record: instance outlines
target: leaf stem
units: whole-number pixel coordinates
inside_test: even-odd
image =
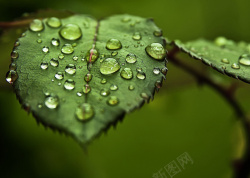
[[[205,83],[216,90],[231,106],[235,111],[237,115],[241,121],[246,137],[246,145],[245,152],[243,157],[240,161],[238,165],[234,165],[234,177],[237,178],[247,178],[250,174],[250,125],[248,121],[248,118],[238,102],[231,91],[231,87],[229,88],[226,87],[215,82],[212,78],[197,70],[189,65],[182,62],[181,58],[176,55],[181,51],[176,47],[174,47],[168,54],[168,60],[178,67],[182,68],[184,70],[193,76],[198,79],[199,82]]]

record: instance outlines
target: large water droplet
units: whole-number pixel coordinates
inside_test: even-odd
[[[113,50],[122,48],[122,46],[121,42],[117,39],[111,39],[107,41],[106,46],[107,49]]]
[[[75,88],[75,84],[74,80],[70,79],[67,79],[64,84],[64,88],[68,90],[73,90]]]
[[[7,72],[6,77],[6,81],[11,84],[13,84],[16,80],[18,77],[17,72],[13,70],[11,70]]]
[[[112,106],[117,105],[119,103],[119,99],[115,96],[110,96],[107,102],[107,104],[108,104]]]
[[[71,75],[75,74],[76,72],[76,66],[73,64],[68,64],[65,68],[65,72]]]
[[[92,74],[88,73],[87,73],[84,78],[85,81],[87,82],[91,81],[92,77]]]
[[[67,44],[63,45],[63,46],[61,50],[62,53],[67,54],[72,54],[74,51],[74,49],[71,44]]]
[[[44,46],[42,49],[42,50],[45,54],[49,52],[49,47]]]
[[[120,65],[119,64],[115,59],[112,58],[108,58],[104,60],[101,64],[100,68],[100,72],[105,75],[108,75],[116,72],[120,69]]]
[[[19,56],[18,52],[14,50],[14,51],[11,52],[11,58],[13,59],[17,59]]]
[[[42,21],[38,19],[34,19],[30,24],[30,30],[35,32],[42,31],[44,28],[43,22]]]
[[[91,91],[91,87],[87,84],[85,84],[83,88],[83,92],[86,94],[90,92]]]
[[[75,113],[76,118],[81,121],[87,121],[93,117],[95,113],[93,108],[90,104],[86,103],[83,103],[83,104],[77,107]]]
[[[141,35],[140,32],[135,32],[132,37],[134,40],[140,40],[141,39]]]
[[[128,79],[128,80],[133,78],[133,73],[131,69],[129,68],[124,68],[121,72],[120,74],[122,78],[127,79]]]
[[[240,69],[240,66],[236,63],[234,63],[230,66],[234,69]]]
[[[59,80],[62,80],[64,78],[64,74],[62,72],[58,72],[55,74],[55,78]]]
[[[95,62],[98,58],[99,57],[99,53],[97,49],[90,49],[87,53],[85,57],[87,61],[87,62],[91,62],[91,63]]]
[[[230,63],[228,59],[227,58],[223,58],[222,60],[221,58],[221,62],[226,63],[224,64],[229,64]]]
[[[50,65],[54,67],[58,67],[59,63],[58,59],[52,58],[50,61]]]
[[[48,63],[46,62],[42,62],[40,65],[41,69],[46,70],[48,67]]]
[[[59,97],[57,96],[52,95],[48,97],[46,97],[45,102],[45,106],[50,109],[54,109],[58,107],[59,103]]]
[[[137,56],[135,54],[129,53],[126,57],[126,62],[129,63],[135,63],[137,60]]]
[[[153,43],[149,45],[148,45],[145,50],[146,50],[147,54],[153,58],[157,60],[163,60],[165,58],[166,54],[166,52],[163,46],[161,45],[163,44],[157,43]]]
[[[100,92],[101,95],[104,96],[108,96],[110,93],[110,91],[106,89],[102,89]]]
[[[146,78],[146,74],[143,72],[138,72],[136,76],[138,79],[144,80]]]
[[[244,54],[240,56],[239,59],[239,63],[243,65],[250,66],[250,55],[248,54]]]
[[[61,20],[55,17],[52,17],[47,20],[47,24],[48,26],[53,28],[57,28],[61,26]]]
[[[75,24],[68,24],[64,26],[63,26],[59,32],[59,33],[64,39],[69,40],[75,40],[79,39],[82,35],[82,34],[81,30],[79,26]]]
[[[114,91],[118,90],[118,86],[114,84],[113,83],[110,87],[110,90]]]
[[[54,46],[59,46],[60,44],[60,40],[55,38],[54,37],[51,41],[51,44]]]

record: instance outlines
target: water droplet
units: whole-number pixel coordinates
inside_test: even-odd
[[[101,83],[102,84],[106,84],[107,82],[108,81],[104,78],[102,78]]]
[[[55,38],[52,38],[51,43],[53,46],[59,46],[60,44],[60,40]]]
[[[52,17],[47,20],[47,24],[48,26],[53,28],[57,28],[61,26],[61,20],[55,17]]]
[[[128,89],[132,91],[133,90],[136,88],[132,85],[130,85],[129,84]]]
[[[106,46],[107,49],[114,50],[122,48],[122,46],[121,42],[117,39],[111,39],[107,41]]]
[[[62,53],[67,54],[72,54],[74,51],[74,49],[71,44],[67,44],[63,45],[63,46],[61,50]]]
[[[124,17],[122,20],[122,22],[128,22],[132,19],[129,17]]]
[[[120,69],[120,65],[119,64],[115,59],[111,58],[108,58],[104,60],[101,64],[100,68],[100,72],[105,75],[111,74],[116,72]]]
[[[143,71],[142,68],[138,67],[137,66],[137,70],[136,68],[137,72],[142,72]]]
[[[110,96],[107,102],[107,104],[108,104],[112,106],[117,105],[119,103],[119,99],[115,96]]]
[[[45,106],[50,109],[54,109],[58,107],[59,103],[59,97],[54,95],[50,95],[52,96],[46,97],[45,102]]]
[[[37,36],[40,37],[41,35],[41,33],[38,33]]]
[[[65,58],[64,57],[64,55],[63,54],[59,54],[58,58],[61,59]]]
[[[14,51],[11,52],[11,58],[13,59],[17,59],[19,57],[19,53],[18,52],[14,50]]]
[[[160,69],[158,68],[154,68],[153,71],[154,74],[156,75],[160,74]]]
[[[144,80],[146,78],[146,74],[143,72],[138,72],[136,76],[138,79]]]
[[[131,69],[129,68],[124,68],[121,72],[120,74],[122,78],[127,79],[128,79],[128,80],[133,78],[133,73]]]
[[[118,90],[118,86],[114,84],[113,83],[110,87],[111,92],[112,91],[114,91]]]
[[[11,84],[13,84],[16,80],[18,77],[17,72],[13,70],[11,70],[7,72],[6,77],[6,81]]]
[[[135,48],[138,48],[138,45],[134,45]]]
[[[126,62],[129,63],[135,63],[137,60],[137,56],[135,54],[129,53],[126,57]]]
[[[82,35],[82,34],[81,30],[79,26],[75,24],[68,24],[64,26],[63,26],[59,32],[59,33],[64,39],[69,40],[75,40],[79,39]]]
[[[64,84],[64,88],[68,90],[73,90],[75,88],[75,84],[74,80],[70,79],[67,79]]]
[[[215,44],[218,46],[222,47],[226,45],[228,40],[224,37],[217,37],[215,40]]]
[[[26,33],[22,33],[21,36],[21,37],[25,37],[26,35]]]
[[[88,62],[90,63],[91,61],[91,63],[95,62],[98,58],[99,57],[99,53],[97,49],[90,49],[87,53],[85,57]]]
[[[83,93],[81,92],[77,92],[77,96],[79,96],[79,97],[83,95]]]
[[[85,84],[83,88],[83,92],[86,94],[90,92],[91,91],[91,87],[87,84]]]
[[[50,61],[50,65],[54,67],[58,67],[59,63],[58,59],[52,58]]]
[[[37,39],[37,43],[40,43],[38,44],[42,43],[42,39]]]
[[[58,72],[55,74],[55,78],[59,80],[62,80],[64,78],[64,74],[62,72]]]
[[[112,57],[116,56],[118,53],[117,51],[113,51],[111,54]]]
[[[30,24],[30,30],[35,32],[42,31],[44,28],[43,22],[42,21],[38,19],[34,19]]]
[[[146,47],[146,51],[149,56],[157,60],[163,60],[165,58],[166,54],[166,52],[163,46],[159,43],[153,43],[151,44]]]
[[[76,66],[73,64],[68,64],[65,68],[65,72],[71,75],[75,74],[76,72]]]
[[[239,59],[239,63],[243,65],[250,66],[250,55],[248,54],[244,54],[240,56]]]
[[[48,67],[48,63],[46,62],[42,62],[40,65],[41,69],[46,70]]]
[[[141,35],[140,32],[135,32],[132,37],[134,40],[140,40],[141,39]]]
[[[38,104],[37,106],[40,110],[43,106],[42,104]]]
[[[90,104],[86,103],[82,103],[84,104],[80,105],[76,108],[75,115],[78,120],[83,121],[87,121],[93,117],[95,113],[93,108]]]
[[[14,45],[16,47],[20,45],[20,42],[18,41],[16,41]]]
[[[149,96],[145,93],[141,93],[140,95],[143,99],[148,100],[149,98]]]
[[[42,50],[45,54],[49,52],[49,47],[44,46],[42,49]]]
[[[228,64],[230,63],[228,59],[227,58],[223,58],[222,60],[221,58],[221,62]]]
[[[73,56],[72,60],[73,59],[75,61],[79,60],[78,59],[78,56]]]
[[[160,81],[156,81],[155,85],[159,90],[162,86],[162,82]]]
[[[9,70],[16,70],[16,68],[17,68],[15,63],[11,63],[9,66]]]
[[[158,29],[159,30],[156,30],[153,32],[154,36],[158,37],[162,36],[162,30]]]
[[[91,81],[92,77],[92,74],[88,73],[87,73],[84,78],[85,81],[87,82]]]
[[[77,46],[77,43],[73,43],[72,46],[75,47]]]
[[[108,96],[110,93],[110,91],[105,89],[102,89],[100,92],[101,95],[104,96]]]
[[[161,69],[162,74],[166,75],[168,71],[169,70],[165,67]]]
[[[234,69],[240,69],[240,66],[236,63],[234,63],[230,66]]]

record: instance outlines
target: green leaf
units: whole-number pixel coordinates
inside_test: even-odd
[[[45,19],[42,21],[36,20],[31,23],[30,27],[19,40],[20,45],[15,47],[12,54],[12,64],[17,68],[8,73],[8,80],[10,83],[14,82],[14,87],[16,94],[24,108],[31,112],[37,120],[45,125],[71,135],[80,143],[84,144],[89,142],[103,131],[108,129],[110,125],[114,124],[127,113],[132,111],[137,108],[141,107],[144,102],[152,99],[155,91],[159,89],[167,71],[165,57],[166,55],[164,39],[161,35],[160,30],[151,20],[129,15],[117,15],[98,21],[86,15],[76,15],[63,19]]]
[[[222,73],[234,78],[239,79],[245,82],[250,83],[250,45],[244,42],[237,43],[231,40],[229,40],[223,37],[219,37],[213,42],[202,39],[199,39],[194,41],[186,42],[188,43],[183,43],[177,40],[173,44],[185,53],[189,54],[192,58],[200,60],[204,63],[210,66],[216,70]]]

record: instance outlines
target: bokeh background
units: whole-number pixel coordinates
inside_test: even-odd
[[[186,167],[173,177],[180,178],[226,178],[232,176],[232,160],[240,157],[244,148],[244,134],[238,121],[232,109],[221,96],[212,89],[206,86],[198,86],[195,80],[188,74],[170,64],[168,65],[169,71],[166,81],[160,92],[156,94],[154,101],[138,110],[126,115],[123,123],[119,123],[116,129],[111,128],[108,132],[97,139],[84,151],[73,139],[46,129],[42,126],[38,126],[34,119],[22,109],[13,92],[4,80],[10,61],[9,55],[15,40],[2,37],[0,48],[0,137],[0,178],[66,178],[70,177],[79,178],[142,178],[151,177],[156,173],[160,172],[170,177],[163,168],[174,160],[178,165],[177,158],[184,153],[188,153],[194,162],[186,163]],[[238,41],[250,41],[250,17],[249,13],[250,1],[244,0],[177,0],[146,0],[142,1],[134,0],[119,1],[115,0],[73,0],[69,1],[59,0],[45,0],[41,1],[23,0],[0,0],[0,21],[12,21],[25,13],[34,12],[40,9],[70,10],[78,13],[89,14],[97,18],[103,18],[115,14],[127,13],[144,17],[153,17],[156,23],[163,31],[165,36],[171,39],[178,39],[186,41],[202,37],[213,40],[217,36],[223,36]],[[249,109],[249,86],[208,69],[208,74],[214,77],[218,82],[225,83],[236,82],[240,87],[236,94],[245,111]],[[200,61],[189,61],[194,65],[200,66]]]

